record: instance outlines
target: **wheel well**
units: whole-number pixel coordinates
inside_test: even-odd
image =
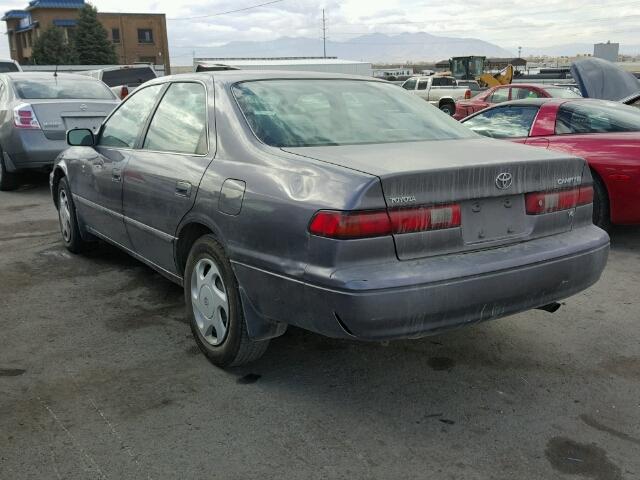
[[[179,234],[176,249],[176,260],[179,273],[184,273],[188,256],[192,246],[201,236],[213,233],[207,226],[199,223],[190,223],[183,227]]]
[[[60,168],[56,168],[54,173],[52,185],[52,190],[53,200],[56,207],[57,209],[58,207],[58,198],[57,191],[60,180],[65,176],[64,171]]]

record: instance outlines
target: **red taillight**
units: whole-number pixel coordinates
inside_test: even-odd
[[[27,129],[40,129],[40,125],[33,110],[31,105],[25,103],[19,105],[13,109],[14,117],[14,126],[18,128]]]
[[[123,86],[121,87],[120,98],[122,99],[126,98],[128,96],[129,92],[129,90],[127,86]]]
[[[592,186],[581,186],[581,187],[568,190],[564,190],[541,192],[530,193],[526,195],[526,212],[530,215],[537,215],[575,208],[575,207],[592,203],[594,194]]]
[[[369,237],[383,236],[391,234],[391,223],[388,215],[386,211],[370,211],[352,212],[330,211],[319,211],[314,216],[310,224],[309,229],[310,233],[320,236],[339,239],[349,239]]]
[[[467,100],[471,98],[471,90],[467,89],[465,92],[464,98]]]
[[[440,206],[407,208],[388,211],[384,210],[347,212],[337,211],[320,211],[315,214],[309,226],[310,233],[324,237],[339,239],[351,239],[373,237],[457,227],[461,225],[461,214],[459,205],[444,205]]]

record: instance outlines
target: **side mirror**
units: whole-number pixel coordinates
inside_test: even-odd
[[[95,145],[95,138],[93,132],[89,129],[84,129],[79,128],[67,131],[67,141],[68,145],[73,146],[90,146],[90,147]]]

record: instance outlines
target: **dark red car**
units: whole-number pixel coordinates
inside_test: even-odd
[[[594,224],[606,228],[611,224],[640,224],[640,109],[613,102],[588,99],[534,99],[504,103],[475,114],[463,120],[464,124],[479,134],[545,148],[562,151],[587,159],[594,181]]]
[[[511,100],[518,100],[540,98],[582,98],[579,92],[569,87],[549,85],[533,84],[511,84],[494,87],[478,94],[470,99],[457,101],[454,118],[460,120],[474,113],[494,105]]]

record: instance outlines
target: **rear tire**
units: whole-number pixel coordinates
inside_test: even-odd
[[[597,226],[605,230],[609,230],[611,226],[610,215],[610,206],[608,194],[605,186],[601,179],[594,173],[592,173],[593,179],[594,196],[593,211],[593,223]]]
[[[440,110],[449,115],[452,116],[455,114],[455,104],[450,102],[445,102],[447,103],[444,103],[439,106]]]
[[[74,254],[78,254],[85,250],[88,244],[82,239],[79,228],[74,204],[71,192],[66,177],[62,177],[59,182],[57,192],[57,204],[59,221],[62,238],[64,244],[67,249]]]
[[[12,172],[8,172],[5,165],[2,150],[0,150],[0,191],[8,191],[15,190],[19,186],[17,173]]]
[[[229,367],[242,365],[260,358],[268,348],[269,340],[255,341],[249,337],[243,313],[237,282],[229,261],[220,243],[211,235],[204,235],[194,243],[187,260],[184,277],[184,290],[186,307],[193,336],[199,348],[212,363],[220,367]]]

